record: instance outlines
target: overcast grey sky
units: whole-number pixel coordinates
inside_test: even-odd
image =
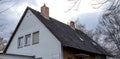
[[[98,21],[98,19],[101,15],[102,9],[93,9],[91,5],[91,1],[93,0],[81,0],[81,3],[77,5],[79,5],[77,12],[75,9],[74,11],[74,8],[68,12],[64,12],[68,9],[73,5],[73,3],[71,0],[70,2],[63,0],[0,0],[0,24],[5,24],[4,27],[5,28],[1,33],[0,31],[0,36],[1,36],[8,39],[10,36],[10,34],[9,33],[14,30],[24,11],[27,6],[29,6],[33,8],[34,9],[39,11],[41,6],[45,3],[50,9],[50,17],[52,17],[62,22],[66,23],[70,20],[72,19],[76,19],[77,16],[79,18],[79,22],[82,22],[80,23],[85,24],[88,29],[92,29],[93,28],[97,25]]]

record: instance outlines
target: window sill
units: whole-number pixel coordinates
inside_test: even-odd
[[[25,46],[30,46],[30,44],[27,44],[23,46],[27,47]]]
[[[23,46],[20,47],[20,46],[17,48],[23,48]]]
[[[35,43],[32,43],[32,45],[38,44],[39,42]]]

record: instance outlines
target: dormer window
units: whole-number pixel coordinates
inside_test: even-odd
[[[23,37],[24,36],[18,38],[18,48],[22,48],[24,45],[24,41]]]
[[[79,37],[81,41],[85,41],[80,37]]]
[[[31,34],[29,34],[25,36],[25,46],[29,46],[31,41],[30,42],[31,38]]]

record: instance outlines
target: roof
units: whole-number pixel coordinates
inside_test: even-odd
[[[103,55],[108,55],[108,53],[99,45],[89,37],[81,31],[76,29],[74,30],[68,25],[65,24],[50,17],[49,20],[45,19],[41,14],[41,13],[37,11],[32,9],[33,8],[27,7],[27,8],[18,24],[13,34],[10,39],[10,41],[9,41],[7,46],[6,47],[4,51],[5,54],[13,38],[21,23],[28,9],[31,10],[34,15],[48,28],[53,34],[61,43],[63,47],[70,47],[81,50],[86,51],[92,53]]]

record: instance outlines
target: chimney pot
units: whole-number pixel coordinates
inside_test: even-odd
[[[41,8],[41,14],[42,14],[44,18],[49,19],[49,8],[44,4]]]
[[[75,30],[75,25],[74,21],[70,21],[70,27]]]

